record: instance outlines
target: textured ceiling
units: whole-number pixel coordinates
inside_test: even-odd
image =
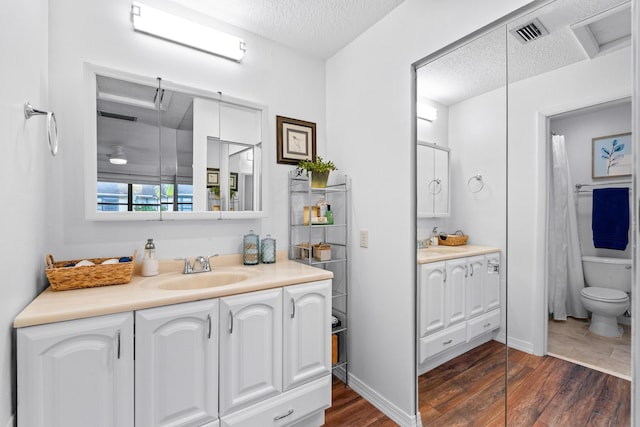
[[[504,86],[507,78],[506,69],[510,83],[540,74],[590,58],[571,30],[570,26],[609,10],[614,7],[629,2],[618,0],[557,0],[552,3],[536,10],[528,15],[509,24],[507,30],[503,27],[483,36],[420,68],[417,73],[418,83],[418,99],[425,99],[435,101],[445,105],[452,105],[466,99]],[[509,31],[531,20],[537,17],[550,34],[523,45]],[[626,8],[626,19],[630,29],[631,16]],[[620,20],[613,25],[620,26]]]
[[[178,4],[244,29],[284,45],[322,59],[329,58],[403,2],[405,0],[180,0]]]

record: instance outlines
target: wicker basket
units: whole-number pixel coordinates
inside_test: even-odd
[[[456,234],[440,234],[438,238],[439,245],[450,246],[454,246],[465,245],[468,240],[468,236],[463,234],[462,232],[456,232]]]
[[[91,266],[69,267],[64,266],[77,263],[83,260],[72,260],[56,262],[51,254],[47,255],[45,260],[46,266],[45,272],[50,284],[51,289],[56,291],[122,284],[130,282],[133,272],[137,251],[134,252],[130,262],[122,262],[115,264],[101,264],[106,260],[119,257],[86,259],[96,264]]]

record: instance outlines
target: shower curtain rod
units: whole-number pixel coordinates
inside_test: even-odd
[[[581,192],[582,187],[589,187],[602,186],[619,185],[630,184],[633,182],[629,181],[618,181],[616,182],[597,183],[591,184],[584,184],[576,183],[575,186],[576,192]],[[590,190],[582,190],[582,192],[587,192]]]

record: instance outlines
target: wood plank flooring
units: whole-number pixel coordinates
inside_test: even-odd
[[[596,426],[630,426],[630,382],[626,380],[552,357],[540,357],[509,349],[509,361],[508,414],[505,425],[518,427],[541,426],[561,427]],[[419,377],[419,408],[424,426],[505,426],[504,367],[505,356],[503,344],[491,341]],[[344,426],[355,427],[364,426],[387,427],[396,424],[338,380],[334,378],[333,389],[333,405],[326,413],[326,426]]]

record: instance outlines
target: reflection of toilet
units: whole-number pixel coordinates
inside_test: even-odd
[[[586,256],[582,256],[582,262],[586,286],[580,293],[581,300],[585,308],[592,313],[591,322],[589,330],[595,334],[610,337],[621,337],[624,329],[617,324],[617,316],[623,315],[628,309],[630,305],[628,293],[631,289],[631,260]]]

